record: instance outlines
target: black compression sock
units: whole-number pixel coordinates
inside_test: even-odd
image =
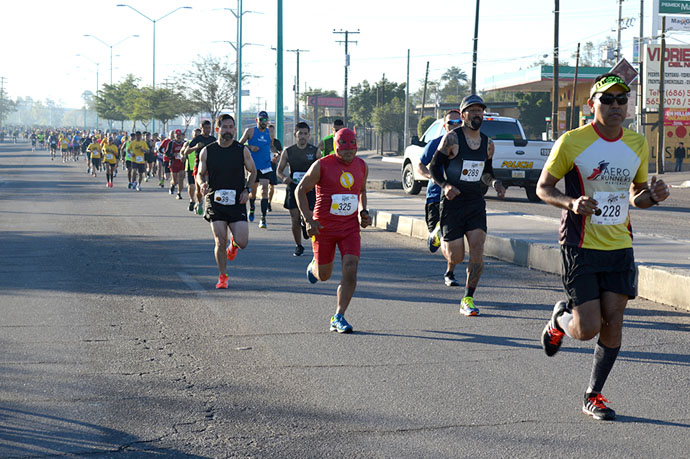
[[[465,287],[464,297],[473,297],[473,295],[476,289],[476,287]]]
[[[595,348],[593,367],[590,380],[588,392],[600,393],[614,364],[620,349],[620,346],[616,348],[609,348],[603,345],[599,339]]]
[[[249,200],[250,206],[250,210],[255,210],[255,199],[251,199]]]
[[[266,198],[262,198],[260,203],[261,207],[261,213],[263,217],[265,217],[267,212],[268,206],[268,199]]]

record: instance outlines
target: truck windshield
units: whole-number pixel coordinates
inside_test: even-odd
[[[493,140],[514,140],[516,139],[521,140],[522,136],[517,123],[513,121],[504,121],[484,119],[480,129],[482,133],[483,133]]]

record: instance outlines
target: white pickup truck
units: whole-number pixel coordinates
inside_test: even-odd
[[[526,194],[529,201],[534,202],[540,201],[536,193],[536,185],[546,160],[554,142],[548,141],[527,140],[522,127],[518,120],[490,113],[486,113],[480,130],[494,141],[495,149],[492,163],[495,177],[501,181],[505,187],[518,186],[525,188]],[[444,134],[443,125],[443,119],[438,119],[425,131],[421,139],[413,137],[412,144],[405,149],[402,167],[402,187],[408,194],[418,194],[423,186],[427,184],[429,180],[417,173],[416,166],[419,162],[425,145],[434,139]]]

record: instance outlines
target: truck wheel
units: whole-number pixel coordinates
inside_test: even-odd
[[[421,191],[422,184],[414,179],[414,175],[413,168],[412,164],[409,162],[405,164],[402,173],[402,185],[403,189],[407,194],[416,195]]]
[[[538,196],[536,190],[536,186],[526,186],[525,189],[528,201],[536,203],[541,202],[541,200]]]

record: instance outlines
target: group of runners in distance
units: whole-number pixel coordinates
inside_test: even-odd
[[[315,145],[309,144],[310,128],[304,121],[295,124],[293,145],[283,149],[270,126],[268,113],[259,111],[255,124],[238,137],[234,118],[226,113],[217,117],[214,137],[210,121],[204,121],[189,141],[178,129],[165,138],[141,133],[80,136],[80,132],[58,131],[31,133],[46,142],[54,160],[59,151],[63,161],[76,161],[80,150],[88,157],[88,172],[94,175],[103,170],[110,188],[121,164],[127,170],[128,188],[140,191],[142,183],[154,177],[162,188],[169,179],[169,192],[179,199],[187,179],[190,211],[195,211],[210,223],[219,275],[215,288],[228,289],[228,265],[249,242],[249,224],[260,211],[259,228],[266,228],[273,189],[279,180],[287,186],[284,206],[289,212],[296,257],[306,252],[302,241],[311,239],[313,256],[305,269],[309,283],[326,282],[332,275],[336,250],[340,251],[342,278],[337,288],[335,313],[330,317],[330,330],[345,334],[354,330],[344,317],[356,288],[361,248],[360,230],[373,223],[367,207],[367,163],[357,156],[357,134],[337,119],[331,134]],[[623,127],[630,88],[618,75],[604,73],[593,83],[588,104],[595,117],[591,123],[563,134],[554,145],[537,185],[539,198],[563,210],[559,238],[565,299],[556,303],[540,338],[546,355],[556,355],[565,336],[582,341],[598,337],[589,385],[585,392],[582,412],[602,421],[616,418],[601,392],[620,350],[624,310],[629,299],[636,297],[636,271],[633,255],[629,205],[646,209],[669,198],[669,186],[654,177],[648,182],[648,144],[644,137]],[[445,285],[459,288],[453,269],[465,260],[465,241],[469,255],[459,313],[470,317],[480,315],[474,299],[484,267],[483,256],[487,230],[486,204],[482,186],[491,187],[499,198],[505,197],[505,187],[494,177],[492,163],[494,144],[481,130],[486,105],[477,94],[464,97],[458,109],[444,115],[445,134],[426,145],[418,170],[429,178],[425,213],[429,231],[428,246],[433,253],[440,248],[446,260]],[[555,187],[564,178],[565,194]]]

